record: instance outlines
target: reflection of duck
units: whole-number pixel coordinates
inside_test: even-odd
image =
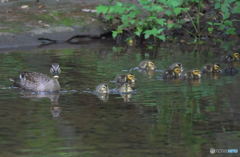
[[[101,101],[106,102],[108,101],[109,97],[109,93],[96,93],[96,95]]]
[[[186,72],[183,76],[184,79],[195,80],[197,80],[201,78],[201,71],[197,69],[193,69],[193,70]]]
[[[95,93],[109,93],[109,88],[107,84],[105,83],[101,83],[103,84],[100,84],[97,86],[95,91],[97,92]]]
[[[134,86],[136,79],[134,75],[132,74],[124,74],[116,76],[115,80],[118,86],[119,84],[120,86],[125,83],[129,83],[130,85]]]
[[[128,93],[126,94],[121,94],[122,99],[123,97],[124,102],[130,102],[130,101],[132,97],[132,93]]]
[[[130,84],[126,83],[125,83],[120,87],[119,86],[118,91],[121,93],[128,93],[133,91],[133,90]]]
[[[50,72],[53,76],[53,79],[48,76],[44,74],[36,72],[23,72],[19,75],[19,79],[13,80],[14,79],[10,79],[13,83],[14,81],[14,85],[23,89],[29,90],[37,92],[52,92],[59,91],[60,89],[60,85],[58,81],[59,75],[61,71],[59,64],[55,64],[57,63],[51,65]]]
[[[240,53],[238,52],[234,52],[236,53],[229,54],[224,57],[224,61],[227,63],[235,62],[236,61],[240,61]]]
[[[58,105],[58,101],[60,96],[61,95],[57,92],[50,93],[46,92],[39,92],[35,93],[30,91],[26,91],[25,90],[21,91],[21,94],[23,98],[36,99],[46,98],[50,99],[52,105]]]
[[[59,105],[58,107],[59,103],[58,101],[60,96],[59,92],[54,92],[50,93],[46,92],[40,92],[36,93],[29,91],[23,91],[25,90],[21,91],[21,94],[23,98],[33,99],[37,99],[48,98],[50,99],[52,107],[51,105],[50,110],[50,111],[53,117],[59,117],[62,110],[60,106]]]
[[[156,70],[156,66],[153,62],[148,60],[145,60],[141,62],[140,63],[138,67],[142,70],[147,70],[147,71],[151,70],[153,70],[151,71]]]
[[[176,68],[166,70],[163,74],[163,79],[176,79],[180,77],[182,72],[181,68],[179,67],[174,67]]]
[[[181,72],[183,72],[183,65],[180,63],[172,63],[174,64],[170,65],[168,69],[171,70],[173,70],[175,68],[180,68]]]
[[[203,73],[209,73],[207,74],[214,73],[221,73],[222,72],[222,68],[221,68],[220,64],[208,64],[204,66],[202,72]]]
[[[52,116],[53,117],[55,118],[60,116],[62,110],[61,107],[57,106],[52,106],[50,109]]]

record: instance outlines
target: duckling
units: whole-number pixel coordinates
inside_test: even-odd
[[[121,93],[128,93],[133,91],[133,90],[130,84],[126,83],[125,83],[120,87],[119,87],[118,91]]]
[[[103,84],[100,84],[97,86],[95,91],[97,92],[95,93],[100,93],[104,94],[109,93],[109,88],[107,84],[105,83],[101,83]]]
[[[183,76],[184,79],[195,80],[197,80],[201,78],[201,71],[197,69],[193,69],[193,70],[186,72]]]
[[[202,73],[209,73],[207,74],[214,73],[221,73],[222,72],[222,68],[221,68],[220,64],[214,63],[216,64],[208,64],[203,67]]]
[[[152,71],[156,70],[156,65],[151,61],[149,60],[145,60],[141,62],[140,63],[138,67],[142,70]]]
[[[117,84],[121,86],[122,84],[127,83],[131,84],[133,87],[135,84],[136,79],[135,76],[132,74],[124,74],[116,76],[115,81]]]
[[[182,71],[180,67],[176,67],[171,70],[171,69],[166,70],[163,74],[163,79],[175,79],[180,78]]]
[[[12,81],[14,86],[19,87],[23,89],[38,92],[55,92],[60,90],[60,85],[58,81],[59,75],[61,72],[61,70],[59,64],[55,63],[51,65],[50,72],[53,76],[52,78],[44,74],[36,72],[23,72],[20,74],[18,79],[10,79],[10,81]]]
[[[228,55],[224,57],[224,62],[228,63],[237,62],[235,61],[240,61],[240,53],[238,52],[234,52],[236,53],[228,54]]]
[[[173,70],[175,68],[180,68],[181,72],[183,72],[183,65],[180,63],[174,63],[168,67],[169,70]]]
[[[223,73],[226,75],[234,75],[238,73],[238,70],[232,65],[234,64],[229,64],[229,66],[228,64],[226,68],[224,68]]]

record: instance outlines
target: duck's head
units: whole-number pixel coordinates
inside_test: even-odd
[[[232,54],[233,58],[236,60],[240,60],[240,53],[238,52],[236,52]]]
[[[193,69],[192,71],[192,75],[196,78],[201,78],[201,71],[197,69]]]
[[[221,64],[213,64],[212,71],[215,72],[221,72],[222,70],[221,66],[219,65]]]
[[[132,83],[134,83],[136,80],[135,76],[132,74],[127,74],[127,80],[128,80]]]
[[[58,80],[59,76],[60,72],[61,74],[61,70],[59,64],[55,63],[54,63],[51,65],[50,72],[56,80],[57,78]]]
[[[155,70],[156,69],[156,65],[151,61],[148,61],[146,66],[147,70]]]

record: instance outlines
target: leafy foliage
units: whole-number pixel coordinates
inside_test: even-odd
[[[203,34],[202,31],[209,32],[210,34],[216,31],[221,31],[227,34],[236,34],[236,28],[234,28],[233,20],[231,18],[232,15],[240,13],[240,2],[236,0],[216,0],[208,2],[201,0],[187,0],[183,1],[175,0],[138,0],[137,4],[132,3],[128,3],[116,2],[111,5],[99,5],[97,8],[97,13],[104,16],[104,19],[112,24],[113,30],[113,36],[115,39],[118,35],[126,33],[133,35],[131,36],[143,37],[146,39],[152,38],[157,39],[164,41],[169,37],[174,30],[179,29],[183,30],[187,32],[197,38]],[[202,12],[208,7],[208,10],[212,10],[216,13],[212,15],[210,14],[206,15]],[[209,16],[207,21],[201,21],[202,16]],[[186,25],[188,27],[184,28]]]

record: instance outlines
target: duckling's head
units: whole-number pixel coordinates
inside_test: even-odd
[[[61,70],[59,64],[55,63],[54,63],[51,65],[50,72],[56,80],[57,78],[58,80],[59,76],[60,72],[61,74]]]
[[[213,64],[212,70],[214,71],[212,72],[221,72],[222,68],[221,68],[220,64]]]
[[[181,76],[180,75],[182,71],[180,67],[175,67],[173,70],[173,71],[177,76]]]
[[[195,78],[201,78],[201,71],[197,69],[193,69],[195,70],[192,70],[192,73]]]
[[[99,85],[96,87],[96,92],[99,93],[109,93],[109,88],[107,84],[105,83],[103,83]]]
[[[183,71],[183,65],[180,63],[174,63],[168,67],[170,68],[168,69],[173,70],[175,68],[180,68],[181,72]]]
[[[155,64],[151,61],[148,61],[147,64],[146,68],[148,69],[146,70],[155,70],[156,68]]]
[[[234,55],[232,55],[235,60],[240,60],[240,53],[236,52],[234,53],[232,54]]]
[[[128,80],[132,83],[134,83],[136,79],[134,75],[132,74],[127,74],[127,80]]]

